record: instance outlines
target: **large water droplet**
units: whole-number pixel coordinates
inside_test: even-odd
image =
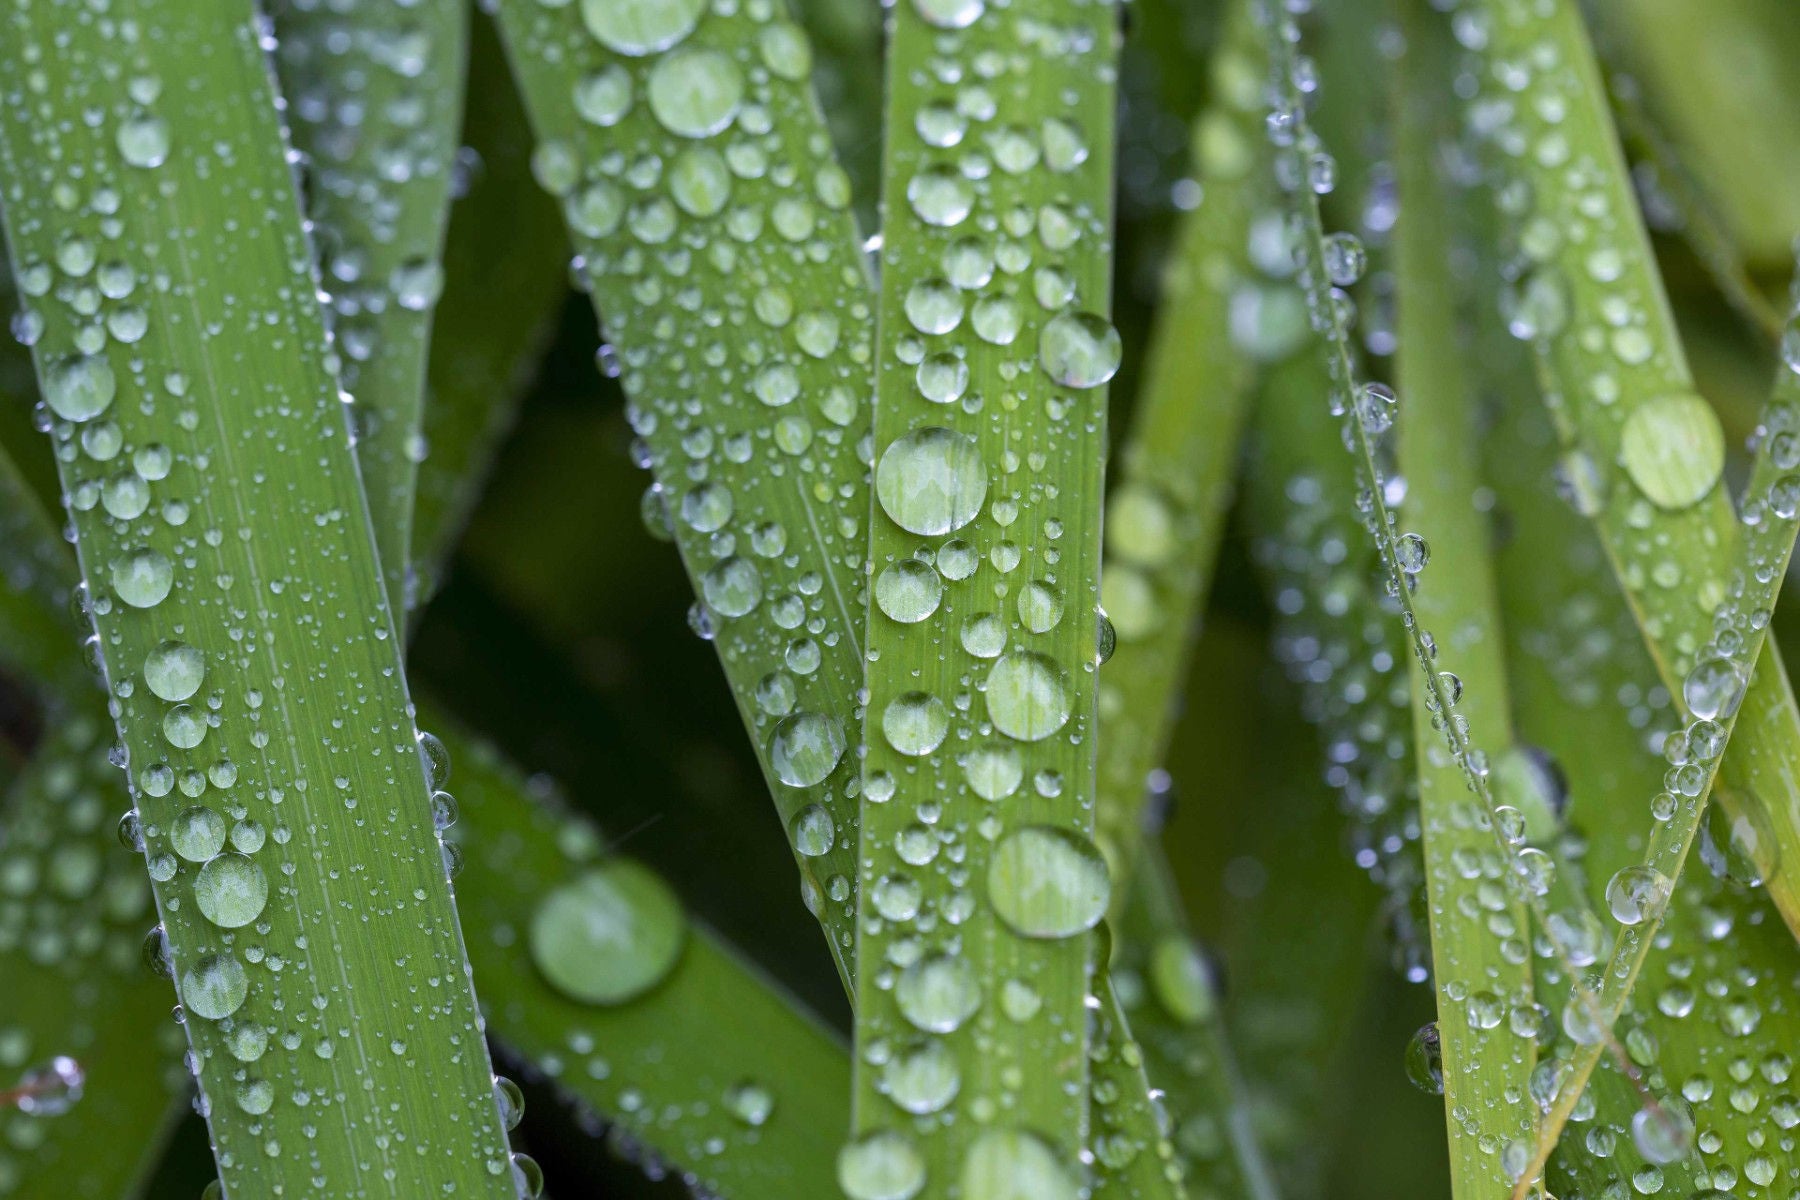
[[[647,85],[648,104],[658,121],[674,135],[691,138],[707,137],[722,131],[734,118],[742,102],[745,84],[741,70],[727,54],[714,49],[683,49],[661,59],[652,70]]]
[[[911,1139],[903,1133],[883,1130],[871,1133],[842,1147],[837,1158],[837,1180],[848,1200],[910,1200],[923,1188],[926,1177],[925,1162]]]
[[[1072,832],[1048,826],[1026,826],[1007,834],[994,849],[988,869],[988,896],[997,915],[1014,931],[1026,937],[1053,939],[1070,937],[1093,928],[1105,914],[1110,894],[1110,881],[1105,860],[1091,841]]]
[[[1091,313],[1063,311],[1046,323],[1040,335],[1039,358],[1044,370],[1057,383],[1067,387],[1083,389],[1096,387],[1109,381],[1117,373],[1122,357],[1122,342],[1117,330],[1104,318]]]
[[[811,787],[824,781],[836,767],[843,755],[847,743],[840,724],[834,718],[810,712],[800,712],[787,717],[776,725],[770,736],[769,751],[771,765],[781,782],[793,787]]]
[[[877,603],[882,612],[895,621],[911,624],[925,620],[937,610],[943,593],[943,582],[932,566],[916,559],[907,559],[887,566],[877,578],[875,588]]]
[[[705,0],[581,0],[581,13],[588,30],[607,47],[627,56],[642,56],[666,49],[683,39],[695,28],[706,6]]]
[[[50,368],[45,379],[44,398],[53,413],[66,420],[77,422],[88,421],[104,413],[111,405],[116,394],[116,378],[110,365],[104,357],[94,355],[68,359]]]
[[[250,924],[263,912],[268,896],[268,881],[261,867],[250,857],[237,853],[226,853],[213,858],[202,867],[194,883],[195,899],[203,915],[214,924],[224,928],[237,928]]]
[[[199,650],[185,643],[171,640],[162,642],[147,655],[144,670],[145,682],[153,694],[166,701],[177,702],[187,700],[197,692],[204,679],[205,671],[204,657]]]
[[[193,967],[182,974],[180,992],[181,999],[189,1012],[207,1019],[220,1020],[229,1017],[241,1007],[247,997],[248,981],[244,965],[228,952],[205,956]]]
[[[1717,418],[1705,400],[1691,392],[1661,395],[1635,408],[1621,432],[1620,456],[1632,480],[1654,504],[1663,509],[1677,510],[1689,507],[1707,495],[1720,478],[1724,463],[1724,436]]]
[[[990,1129],[980,1134],[967,1150],[960,1175],[962,1200],[1075,1200],[1081,1194],[1073,1178],[1047,1144],[1032,1134],[1014,1129]]]
[[[902,1015],[916,1027],[926,1032],[947,1033],[959,1028],[981,1005],[981,990],[975,972],[966,959],[949,954],[938,954],[918,960],[907,967],[896,986],[895,996]]]
[[[165,555],[153,548],[143,548],[127,554],[113,563],[110,572],[114,590],[121,600],[133,608],[152,608],[166,598],[173,585],[173,565]]]
[[[612,1005],[627,1002],[658,984],[674,967],[685,941],[686,923],[679,901],[658,876],[632,860],[616,857],[549,893],[532,918],[529,942],[534,963],[549,982],[567,996],[582,1003]]]
[[[1065,725],[1071,713],[1064,672],[1051,659],[1033,652],[1015,652],[999,660],[989,674],[985,692],[990,719],[1001,732],[1024,741],[1038,741],[1055,733]]]
[[[928,755],[941,744],[948,731],[948,709],[939,698],[921,691],[911,691],[903,694],[890,701],[883,711],[881,721],[883,734],[896,751],[911,756]]]
[[[907,1112],[919,1115],[940,1111],[954,1098],[960,1088],[960,1072],[955,1056],[944,1042],[935,1040],[920,1043],[897,1054],[888,1060],[882,1071],[882,1083],[890,1099]]]
[[[970,523],[980,512],[987,493],[987,472],[977,443],[966,435],[940,427],[926,427],[897,438],[884,452],[876,470],[876,493],[884,512],[906,531],[925,536],[941,536]]]

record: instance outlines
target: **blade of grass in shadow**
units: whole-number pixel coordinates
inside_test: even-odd
[[[1530,922],[1505,855],[1497,852],[1487,813],[1442,743],[1441,727],[1447,721],[1465,722],[1485,746],[1509,742],[1510,714],[1485,515],[1475,503],[1478,469],[1473,397],[1457,326],[1441,148],[1431,61],[1442,62],[1446,52],[1413,21],[1401,26],[1409,35],[1398,74],[1396,163],[1401,215],[1394,228],[1394,261],[1398,298],[1396,373],[1408,406],[1398,415],[1396,470],[1406,482],[1405,516],[1414,534],[1436,549],[1433,566],[1411,599],[1414,614],[1441,637],[1457,675],[1446,683],[1454,711],[1439,706],[1422,677],[1438,665],[1413,658],[1413,724],[1437,1019],[1436,1031],[1455,1197],[1505,1196],[1533,1125],[1526,1085],[1536,1060],[1535,1028],[1522,1028],[1507,1015],[1534,1012]],[[1394,419],[1383,394],[1369,394],[1357,418],[1378,432]]]
[[[442,255],[462,113],[468,44],[469,0],[438,0],[424,4],[377,0],[349,5],[277,0],[269,8],[275,31],[274,56],[294,146],[302,156],[304,193],[341,384],[353,397],[358,461],[390,602],[397,614],[413,608],[416,590],[411,567],[411,533],[418,462],[424,453],[421,424],[434,307],[445,283]]]
[[[423,430],[426,457],[419,467],[412,519],[412,552],[420,606],[434,594],[471,512],[568,293],[567,248],[554,203],[530,181],[530,132],[491,22],[477,19],[471,34],[469,88],[482,102],[469,106],[463,137],[472,155],[450,215],[443,256],[445,291],[434,312]]]
[[[709,930],[688,920],[668,886],[636,863],[602,856],[604,838],[591,824],[567,812],[543,780],[527,780],[482,744],[430,713],[447,749],[459,801],[439,792],[438,818],[455,822],[461,906],[481,932],[469,944],[494,1036],[576,1102],[613,1123],[615,1145],[649,1167],[671,1169],[728,1200],[779,1200],[829,1189],[839,1137],[835,1119],[851,1077],[842,1045]],[[141,874],[108,872],[104,856],[120,852],[109,817],[125,799],[100,738],[105,714],[65,710],[7,811],[4,869],[11,879],[30,866],[53,885],[55,903],[33,908],[29,928],[9,928],[14,909],[0,905],[0,958],[17,946],[21,962],[5,976],[41,999],[0,1043],[8,1058],[46,1045],[78,1053],[86,1094],[72,1114],[56,1116],[48,1092],[39,1111],[10,1119],[41,1127],[29,1164],[83,1195],[127,1195],[154,1160],[149,1145],[171,1089],[185,1101],[179,1026],[161,1018],[166,987],[142,966],[137,933],[121,938],[107,927],[145,918],[150,894]],[[38,678],[68,689],[58,705],[96,696],[50,593],[66,589],[76,573],[65,549],[51,546],[44,581],[0,591],[0,622],[57,628]],[[146,1146],[145,1157],[119,1153],[70,1161],[98,1120],[120,1147]],[[29,498],[4,512],[10,526],[31,529],[45,524]],[[152,1114],[138,1096],[150,1086],[165,1102]],[[154,1069],[157,1056],[174,1073],[166,1085]],[[722,1007],[734,1013],[729,1030],[715,1019]]]
[[[1060,0],[1032,0],[1003,9],[920,0],[895,7],[890,27],[874,448],[859,900],[859,957],[867,966],[857,977],[854,1136],[840,1159],[841,1184],[853,1198],[892,1194],[1074,1197],[1082,1188],[1091,1089],[1086,1000],[1094,967],[1093,930],[1108,907],[1107,864],[1094,844],[1095,666],[1107,383],[1120,365],[1120,336],[1110,324],[1111,190],[1116,12]],[[903,1080],[925,1069],[958,1083],[954,1095],[914,1096]],[[965,141],[992,156],[993,173],[966,171]]]
[[[74,3],[10,11],[0,37],[9,61],[38,63],[0,102],[0,170],[7,234],[69,510],[83,564],[83,600],[99,639],[159,915],[226,1192],[390,1187],[512,1197],[513,1171],[438,840],[368,519],[325,342],[308,255],[255,13],[229,0],[178,5],[126,4],[104,22]],[[194,48],[178,78],[157,72],[157,52],[170,44]],[[304,1098],[332,1095],[336,1119],[319,1123]]]
[[[1748,719],[1724,766],[1723,803],[1757,802],[1765,811],[1750,815],[1773,833],[1767,886],[1791,928],[1800,929],[1800,716],[1777,653],[1770,652],[1745,689],[1725,685],[1734,668],[1703,653],[1712,639],[1715,609],[1730,586],[1742,542],[1723,477],[1725,442],[1716,417],[1694,390],[1605,106],[1596,65],[1572,0],[1541,6],[1506,0],[1464,0],[1456,27],[1474,45],[1471,70],[1482,91],[1469,103],[1468,120],[1496,174],[1495,197],[1519,256],[1504,304],[1510,329],[1536,352],[1541,387],[1568,456],[1567,465],[1630,601],[1665,684],[1691,716],[1713,718],[1742,701]],[[1522,71],[1549,100],[1524,105],[1512,99]]]

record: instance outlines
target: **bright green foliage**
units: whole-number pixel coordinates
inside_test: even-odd
[[[445,283],[441,260],[462,111],[470,10],[466,0],[358,0],[351,4],[277,0],[272,6],[276,37],[276,64],[296,150],[304,156],[304,183],[316,257],[333,333],[340,383],[353,395],[358,459],[390,602],[398,612],[412,607],[415,589],[410,570],[411,530],[418,463],[426,451],[420,426],[433,311]]]
[[[856,441],[867,431],[871,325],[866,271],[848,212],[850,193],[806,80],[812,56],[801,29],[765,3],[703,18],[700,5],[670,5],[641,29],[630,20],[638,9],[593,3],[550,10],[527,0],[507,0],[499,16],[538,140],[533,170],[559,201],[579,249],[657,482],[646,497],[646,521],[675,539],[696,582],[695,628],[716,643],[795,849],[808,904],[820,916],[846,981],[854,939],[853,699],[861,686],[859,585],[865,510],[847,502],[866,486]]]
[[[332,376],[267,71],[250,11],[220,0],[186,5],[131,5],[104,20],[72,3],[9,12],[0,51],[23,72],[0,106],[0,164],[8,238],[86,580],[83,599],[99,637],[165,934],[158,953],[174,976],[227,1190],[356,1191],[390,1171],[397,1187],[510,1196],[511,1168],[440,852],[359,482]],[[177,75],[158,67],[163,46],[205,46]],[[311,1104],[328,1097],[336,1119],[319,1123]]]
[[[1407,481],[1405,516],[1410,530],[1435,549],[1433,565],[1411,600],[1416,618],[1435,633],[1456,676],[1440,679],[1454,708],[1446,710],[1422,678],[1438,664],[1412,659],[1415,747],[1437,1019],[1434,1029],[1447,1119],[1453,1193],[1460,1199],[1508,1194],[1510,1162],[1501,1152],[1523,1146],[1533,1124],[1526,1084],[1537,1057],[1534,1029],[1520,1030],[1512,1014],[1534,1010],[1530,918],[1517,894],[1510,856],[1496,845],[1491,815],[1467,785],[1460,765],[1443,746],[1443,722],[1466,722],[1472,739],[1491,748],[1509,744],[1511,718],[1485,516],[1474,503],[1472,484],[1478,477],[1474,398],[1457,340],[1455,291],[1449,271],[1449,207],[1440,168],[1440,118],[1419,81],[1433,77],[1419,60],[1444,49],[1414,29],[1402,75],[1411,85],[1398,100],[1398,198],[1407,218],[1397,226],[1393,260],[1399,285],[1397,379],[1408,402],[1398,422],[1397,468]],[[1393,421],[1385,395],[1366,393],[1357,416],[1367,427]]]
[[[1094,928],[1110,900],[1105,862],[1092,842],[1097,592],[1106,384],[1119,365],[1119,335],[1107,324],[1114,11],[1052,0],[1005,9],[923,0],[897,6],[891,31],[877,391],[861,865],[861,957],[872,966],[858,975],[856,1134],[840,1163],[840,1181],[855,1200],[886,1194],[880,1180],[917,1180],[925,1195],[997,1200],[1031,1180],[1034,1196],[1075,1196],[1088,1117],[1086,1007]],[[912,1097],[902,1081],[926,1064],[958,1083],[953,1096]],[[969,178],[956,147],[966,138],[992,154],[993,173]],[[908,1120],[949,1107],[949,1120]]]
[[[1694,389],[1605,105],[1597,68],[1572,0],[1545,6],[1509,0],[1469,0],[1463,29],[1479,24],[1487,33],[1473,68],[1484,89],[1471,111],[1497,175],[1494,195],[1526,266],[1503,301],[1510,330],[1537,352],[1541,385],[1565,448],[1563,470],[1581,510],[1595,522],[1667,687],[1691,716],[1717,716],[1717,705],[1696,706],[1690,689],[1705,686],[1703,655],[1739,556],[1737,522],[1723,484],[1724,438],[1716,418]],[[1745,733],[1724,765],[1723,804],[1771,831],[1771,844],[1762,849],[1770,890],[1792,928],[1800,928],[1800,762],[1800,715],[1776,654],[1772,654],[1744,693]],[[1526,73],[1539,103],[1512,102],[1517,72]]]

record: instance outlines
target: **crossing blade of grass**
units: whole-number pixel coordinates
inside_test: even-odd
[[[303,183],[342,385],[354,396],[357,456],[390,602],[400,614],[412,608],[416,590],[411,569],[411,533],[418,462],[425,452],[421,428],[432,318],[446,276],[441,262],[462,113],[468,42],[468,0],[440,0],[426,4],[373,0],[346,5],[300,0],[275,0],[271,7],[276,37],[274,58],[295,148],[303,157]]]
[[[1442,150],[1431,61],[1442,62],[1446,50],[1414,22],[1402,26],[1410,34],[1398,74],[1396,167],[1401,217],[1395,224],[1394,259],[1398,298],[1396,372],[1408,405],[1398,416],[1397,472],[1406,480],[1405,510],[1410,529],[1436,550],[1434,566],[1412,599],[1417,619],[1438,633],[1457,670],[1449,688],[1454,710],[1438,707],[1422,676],[1437,664],[1413,659],[1413,721],[1437,1019],[1436,1031],[1450,1151],[1452,1190],[1455,1197],[1504,1196],[1534,1123],[1527,1088],[1536,1057],[1535,1033],[1504,1018],[1534,1009],[1530,920],[1504,856],[1497,852],[1490,820],[1442,744],[1441,725],[1463,721],[1486,746],[1509,742],[1510,717],[1503,640],[1495,601],[1486,519],[1473,498],[1479,475],[1473,393],[1457,328]],[[1378,394],[1367,398],[1358,419],[1378,427],[1394,419]]]
[[[855,1133],[840,1162],[841,1183],[853,1198],[890,1194],[897,1180],[929,1197],[1076,1196],[1089,1121],[1087,998],[1095,958],[1090,931],[1107,912],[1107,867],[1094,841],[1096,633],[1107,382],[1120,364],[1120,337],[1108,322],[1116,14],[1110,7],[1041,0],[996,9],[925,1],[896,6],[890,30],[876,395],[862,822]],[[904,1078],[927,1063],[959,1083],[954,1096],[914,1097]],[[979,170],[958,146],[965,140],[983,151]]]
[[[1684,1114],[1701,1137],[1663,1139],[1638,1090],[1602,1063],[1589,1087],[1578,1137],[1565,1137],[1551,1165],[1555,1194],[1602,1195],[1621,1187],[1659,1186],[1668,1195],[1705,1195],[1720,1172],[1774,1178],[1792,1171],[1792,1150],[1780,1127],[1789,1117],[1785,1089],[1753,1069],[1742,1081],[1730,1075],[1729,1064],[1781,1063],[1793,1041],[1795,948],[1790,933],[1752,888],[1756,874],[1745,850],[1757,835],[1714,807],[1708,813],[1701,850],[1707,868],[1684,870],[1671,898],[1662,936],[1670,948],[1649,958],[1621,1022],[1626,1042],[1647,1072],[1647,1084],[1663,1107]],[[1571,520],[1568,504],[1548,485],[1561,455],[1543,410],[1521,402],[1533,388],[1528,361],[1495,410],[1499,418],[1486,446],[1487,475],[1514,536],[1498,553],[1500,595],[1507,619],[1508,657],[1520,734],[1545,751],[1565,782],[1571,822],[1583,833],[1594,902],[1613,873],[1639,863],[1644,827],[1642,810],[1612,798],[1656,794],[1669,763],[1644,752],[1645,728],[1667,727],[1676,716],[1658,696],[1657,675],[1591,526]],[[1730,1054],[1722,1060],[1714,1030],[1730,1030]],[[1568,1070],[1547,1061],[1539,1071]]]
[[[1588,513],[1597,526],[1667,687],[1693,716],[1718,717],[1714,702],[1694,703],[1725,667],[1701,655],[1713,636],[1714,611],[1730,586],[1742,539],[1722,479],[1725,441],[1713,411],[1695,393],[1606,110],[1598,72],[1572,0],[1542,6],[1510,0],[1463,0],[1457,28],[1477,40],[1475,69],[1481,88],[1468,113],[1497,174],[1495,195],[1520,254],[1507,302],[1509,327],[1537,353],[1541,383]],[[1800,713],[1777,656],[1772,649],[1741,701],[1754,714],[1725,763],[1723,803],[1761,808],[1735,813],[1771,829],[1774,852],[1768,859],[1768,887],[1789,926],[1800,931]],[[1526,77],[1552,101],[1518,103],[1512,89]]]
[[[820,1194],[830,1186],[839,1139],[835,1118],[851,1078],[842,1045],[709,930],[688,921],[669,887],[636,863],[602,856],[605,838],[540,780],[531,781],[436,713],[427,713],[453,765],[457,801],[440,792],[438,810],[455,823],[462,907],[483,933],[470,943],[470,960],[483,984],[491,1031],[509,1051],[579,1104],[613,1122],[620,1147],[732,1200]],[[10,1022],[0,1048],[26,1055],[41,1044],[80,1052],[86,1094],[70,1115],[27,1114],[44,1132],[29,1161],[32,1171],[52,1172],[82,1195],[130,1194],[149,1157],[93,1156],[74,1169],[71,1151],[100,1121],[120,1146],[149,1148],[171,1090],[184,1099],[179,1027],[160,1018],[164,986],[142,967],[136,932],[121,939],[107,927],[143,919],[151,897],[141,874],[109,874],[102,859],[120,853],[109,817],[124,801],[102,738],[103,714],[82,713],[77,701],[93,694],[51,594],[67,590],[76,572],[64,547],[46,547],[44,578],[0,590],[0,623],[58,628],[40,662],[21,667],[53,690],[52,738],[9,803],[1,869],[12,879],[28,868],[54,884],[53,904],[0,907],[0,956],[17,952],[21,961],[7,974],[45,1002],[30,1009],[29,1046]],[[37,529],[45,522],[25,497],[3,509],[9,528]],[[632,936],[622,942],[595,937],[581,918],[604,912]],[[141,1060],[156,1052],[174,1076],[153,1089],[161,1077]],[[722,1007],[734,1013],[729,1030],[715,1020]],[[165,1101],[157,1110],[146,1108],[146,1091]]]
[[[806,79],[812,53],[801,30],[782,14],[757,6],[704,18],[698,5],[671,5],[661,33],[634,31],[626,10],[597,2],[551,10],[525,0],[505,0],[499,23],[538,142],[533,164],[538,180],[560,200],[632,406],[632,420],[657,481],[645,501],[650,521],[673,534],[701,598],[689,616],[697,632],[714,640],[796,853],[808,907],[819,917],[847,985],[855,938],[855,767],[850,720],[862,682],[860,582],[867,470],[857,443],[867,433],[872,327],[868,274],[848,210],[850,194]]]
[[[1164,754],[1223,528],[1255,363],[1233,336],[1232,313],[1253,270],[1247,261],[1251,222],[1271,188],[1260,129],[1262,67],[1245,4],[1236,4],[1210,70],[1215,101],[1196,124],[1193,149],[1204,198],[1181,222],[1163,280],[1162,303],[1146,351],[1144,379],[1121,454],[1122,466],[1108,502],[1101,600],[1116,636],[1116,649],[1100,680],[1099,711],[1105,728],[1099,744],[1097,831],[1116,878],[1113,911],[1122,912],[1141,834],[1148,777]]]
[[[0,174],[8,239],[83,570],[83,598],[98,636],[167,948],[226,1193],[454,1189],[471,1196],[511,1196],[512,1168],[430,805],[364,502],[324,342],[302,228],[254,13],[228,0],[187,5],[123,4],[103,20],[77,4],[48,4],[7,14],[0,46],[25,75],[0,103]],[[154,55],[168,44],[192,48],[179,78],[157,72]],[[335,1119],[320,1123],[309,1101],[329,1095]]]
[[[490,20],[476,20],[471,36],[469,90],[482,101],[469,107],[463,139],[476,158],[452,210],[443,255],[446,287],[434,313],[423,429],[426,457],[419,467],[412,519],[412,553],[420,606],[433,595],[471,512],[568,293],[567,248],[554,204],[530,179],[530,132]]]

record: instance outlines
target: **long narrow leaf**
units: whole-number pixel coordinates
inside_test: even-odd
[[[0,103],[0,173],[8,238],[83,569],[85,603],[99,639],[166,942],[226,1191],[358,1190],[374,1186],[510,1197],[513,1172],[461,944],[362,494],[325,348],[309,261],[256,22],[247,4],[210,0],[191,4],[130,3],[103,18],[75,3],[16,8],[4,18],[0,55],[31,67]],[[179,77],[158,72],[154,51],[177,43],[194,49]]]

